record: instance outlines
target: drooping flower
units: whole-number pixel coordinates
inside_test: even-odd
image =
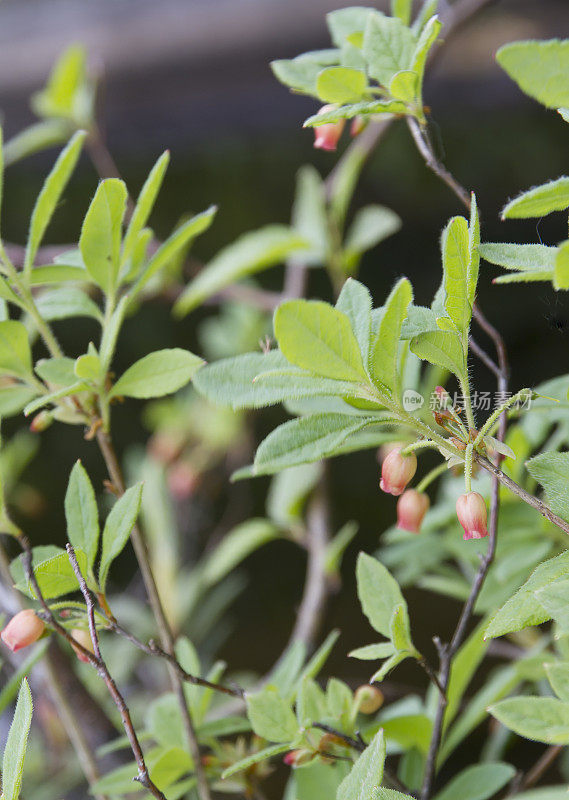
[[[1,632],[1,639],[14,653],[36,642],[43,635],[45,628],[45,624],[32,609],[27,609],[19,612],[15,615]]]
[[[456,510],[459,521],[464,530],[463,538],[466,540],[473,539],[480,539],[488,536],[487,525],[487,512],[485,500],[479,493],[471,491],[462,495],[457,499],[456,506]]]
[[[399,498],[397,505],[397,527],[402,530],[408,531],[414,533],[419,533],[423,519],[430,505],[429,499],[427,495],[414,489],[407,489]]]
[[[92,640],[89,631],[82,629],[73,629],[70,634],[74,640],[86,650],[92,653],[94,652]],[[77,658],[84,663],[89,663],[89,659],[79,648],[72,646]]]
[[[417,459],[414,453],[407,455],[401,455],[402,447],[397,447],[390,452],[383,461],[382,468],[382,475],[380,483],[380,489],[395,496],[401,495],[415,474],[417,467]]]
[[[314,148],[329,151],[335,151],[339,140],[342,134],[345,124],[345,120],[339,120],[338,122],[328,123],[318,126],[314,128],[315,139],[314,144]],[[333,110],[337,107],[333,105],[324,105],[318,112],[318,114],[323,114]]]

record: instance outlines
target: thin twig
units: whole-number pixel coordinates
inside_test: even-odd
[[[470,195],[467,191],[446,168],[439,160],[436,156],[426,131],[415,118],[407,116],[406,121],[412,137],[419,152],[423,158],[427,167],[449,187],[469,212],[471,204]]]
[[[159,800],[165,800],[165,797],[151,779],[145,762],[144,755],[134,728],[128,707],[114,680],[111,675],[101,654],[95,620],[95,610],[93,598],[79,567],[73,546],[68,543],[66,547],[70,563],[79,583],[79,587],[86,604],[89,630],[93,647],[94,659],[90,659],[90,663],[96,668],[99,675],[105,683],[110,694],[120,714],[123,725],[138,767],[138,775],[135,779]]]
[[[211,682],[205,679],[187,672],[181,665],[174,655],[168,653],[153,640],[151,640],[146,644],[140,640],[116,621],[107,617],[108,630],[125,638],[141,651],[150,656],[156,656],[164,659],[172,666],[183,681],[187,683],[205,688],[234,697],[244,698],[244,690],[239,687],[232,688]]]
[[[150,779],[141,748],[134,730],[128,709],[98,651],[98,640],[94,654],[75,640],[67,630],[59,623],[45,599],[38,583],[33,566],[32,549],[26,536],[20,535],[18,540],[24,552],[23,560],[26,577],[32,588],[35,596],[44,611],[50,626],[59,634],[95,668],[104,680],[118,709],[137,764],[139,774],[137,780],[143,785],[159,800],[165,800],[164,796]],[[93,606],[90,594],[80,573],[73,550],[70,544],[71,552],[68,550],[73,568],[78,567],[76,572],[81,588],[85,585],[87,607],[91,609],[89,624],[94,626]]]
[[[519,792],[529,789],[537,784],[541,778],[565,749],[565,745],[550,745],[544,752],[531,768],[518,780],[514,779],[511,788],[506,797],[516,796]]]

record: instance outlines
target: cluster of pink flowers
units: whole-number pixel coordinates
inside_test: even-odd
[[[414,489],[405,489],[415,474],[417,467],[417,460],[415,454],[403,455],[401,446],[395,446],[383,460],[380,486],[383,491],[398,497],[397,510],[397,528],[419,534],[423,519],[430,505],[428,496]],[[484,499],[479,493],[471,491],[461,495],[457,500],[456,505],[457,517],[464,530],[463,539],[479,539],[488,536],[487,525],[487,511]]]

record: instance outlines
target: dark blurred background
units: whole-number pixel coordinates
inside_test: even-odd
[[[268,62],[329,45],[324,13],[345,4],[333,0],[100,0],[92,4],[71,0],[4,0],[0,10],[0,104],[7,138],[32,120],[27,100],[44,82],[50,67],[66,45],[76,42],[86,45],[92,65],[104,71],[98,111],[107,142],[133,194],[162,149],[171,148],[172,162],[153,220],[158,235],[165,235],[181,215],[217,203],[221,209],[213,227],[196,243],[196,255],[205,260],[244,231],[272,222],[288,222],[296,172],[301,165],[312,162],[325,176],[339,157],[312,149],[313,133],[301,129],[302,120],[316,109],[313,100],[291,94],[273,78]],[[569,128],[560,117],[526,98],[494,63],[494,52],[502,44],[519,38],[569,36],[569,3],[565,0],[504,0],[494,3],[453,36],[430,71],[425,90],[446,163],[464,185],[477,193],[485,241],[555,242],[567,236],[567,219],[557,214],[541,221],[499,222],[499,211],[508,196],[569,171]],[[462,211],[453,195],[428,172],[414,148],[403,122],[392,125],[364,172],[356,194],[355,208],[372,201],[391,206],[403,220],[402,230],[365,256],[360,275],[380,304],[396,278],[404,273],[412,280],[418,302],[429,303],[440,281],[438,237],[448,217]],[[483,264],[478,298],[488,318],[500,327],[508,343],[513,391],[568,370],[569,316],[566,294],[555,294],[549,285],[491,286],[495,269]],[[233,610],[235,627],[221,654],[235,668],[254,667],[262,672],[273,662],[288,637],[302,586],[303,557],[291,544],[277,543],[254,555],[245,566],[252,580]],[[394,521],[395,505],[379,495],[374,454],[364,453],[333,462],[330,473],[335,528],[355,517],[362,528],[345,561],[346,589],[333,599],[324,626],[344,629],[331,668],[356,686],[368,676],[366,663],[348,663],[345,652],[368,641],[370,633],[353,597],[353,568],[356,549],[374,550],[379,534]],[[46,508],[34,524],[36,540],[63,542],[62,492],[78,449],[94,476],[103,476],[96,452],[82,441],[80,431],[56,427],[45,434],[39,455],[26,476],[45,495]],[[195,313],[179,324],[173,321],[165,305],[151,304],[126,329],[117,365],[119,369],[152,349],[176,344],[197,350],[196,326],[215,308]],[[54,155],[50,152],[10,168],[6,181],[3,232],[9,241],[23,242],[35,195]],[[51,242],[75,241],[97,177],[85,158],[48,236]],[[145,435],[134,404],[115,413],[121,449]],[[429,619],[440,617],[439,634],[447,636],[457,611],[452,601],[429,598]],[[72,354],[93,334],[86,321],[69,330],[64,324],[58,332]],[[238,489],[247,495],[246,509],[263,514],[264,479]],[[331,296],[324,273],[314,270],[309,280],[312,296]],[[479,388],[493,390],[492,377],[473,362],[473,374]],[[261,276],[264,286],[278,290],[282,277],[281,267]],[[412,618],[420,631],[422,595],[411,594]],[[201,520],[201,537],[216,520],[215,507]],[[412,666],[397,675],[412,682],[417,677]],[[259,431],[268,427],[260,413]]]

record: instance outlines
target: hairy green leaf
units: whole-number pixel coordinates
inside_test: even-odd
[[[173,393],[188,383],[196,372],[204,363],[200,358],[189,351],[178,348],[157,351],[149,354],[132,365],[119,379],[113,387],[110,393],[110,397],[123,396],[142,398],[158,397]]]
[[[4,751],[2,767],[2,800],[19,800],[28,736],[31,724],[33,709],[33,703],[28,681],[24,678],[19,692],[13,719],[9,731]]]

